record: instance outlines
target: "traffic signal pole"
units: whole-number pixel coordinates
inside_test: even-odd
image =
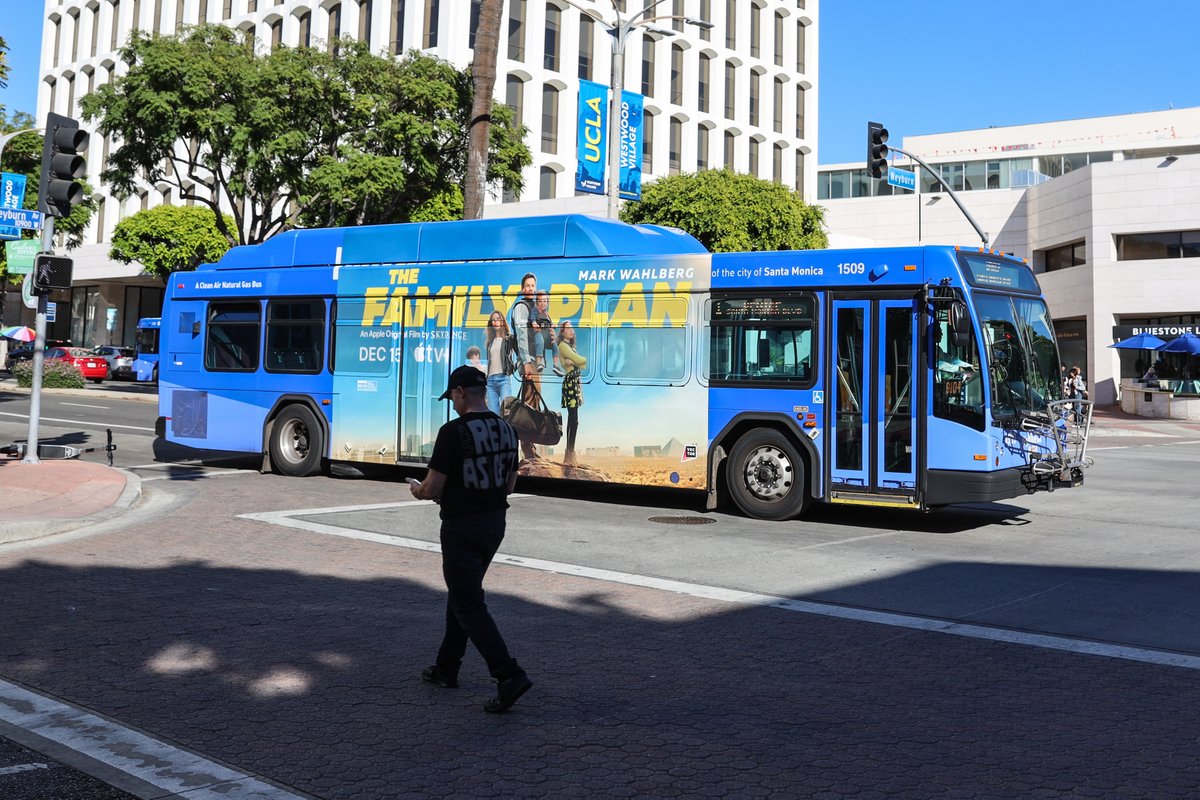
[[[39,451],[39,430],[41,393],[43,378],[44,358],[48,304],[48,295],[42,292],[38,297],[38,305],[35,318],[35,329],[36,335],[34,345],[29,420],[26,448],[22,463],[29,464],[40,464]],[[43,252],[50,252],[53,245],[54,217],[46,215],[42,232],[41,248]]]
[[[897,147],[892,146],[887,149],[906,156],[923,168],[943,187],[981,238],[985,250],[989,247],[988,235],[975,220],[954,191],[945,181],[940,174],[918,157]]]

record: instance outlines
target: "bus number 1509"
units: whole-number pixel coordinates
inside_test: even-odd
[[[861,262],[852,263],[839,263],[837,266],[839,274],[846,275],[861,274],[865,274],[865,264]]]

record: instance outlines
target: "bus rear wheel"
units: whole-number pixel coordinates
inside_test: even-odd
[[[805,467],[801,455],[789,439],[782,432],[772,429],[759,429],[744,435],[734,446],[726,463],[727,486],[734,503],[749,517],[768,520],[784,520],[794,518],[803,512],[808,500],[805,484]]]
[[[312,411],[303,405],[295,404],[285,408],[274,421],[269,440],[269,452],[272,466],[282,474],[295,477],[303,477],[315,474],[321,470],[323,443],[322,430]]]

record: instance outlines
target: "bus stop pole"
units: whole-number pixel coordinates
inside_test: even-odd
[[[934,170],[925,162],[917,156],[899,148],[889,146],[888,150],[899,153],[911,159],[927,171],[948,193],[981,238],[985,249],[989,246],[988,236],[982,229],[966,208],[952,188],[946,183],[939,173]]]
[[[38,295],[35,328],[36,334],[34,346],[28,433],[25,454],[21,463],[39,464],[39,434],[40,404],[44,364],[44,357],[48,304],[48,296],[44,293]],[[53,243],[54,217],[47,214],[44,221],[41,246],[43,252],[51,252]]]

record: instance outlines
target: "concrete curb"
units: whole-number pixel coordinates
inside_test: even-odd
[[[91,526],[108,520],[130,509],[140,501],[142,495],[141,480],[139,476],[131,472],[117,468],[111,468],[123,475],[126,479],[125,486],[118,498],[106,509],[78,518],[54,518],[13,520],[0,522],[0,546],[14,544],[24,544],[58,534],[67,533]]]

